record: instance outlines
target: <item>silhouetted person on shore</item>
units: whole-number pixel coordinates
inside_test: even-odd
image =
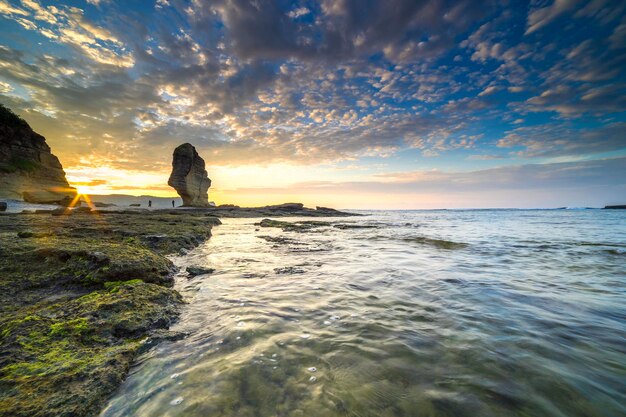
[[[172,205],[173,209],[175,206],[175,202],[176,201],[172,200]]]
[[[148,207],[152,207],[152,202],[150,199],[148,202]]]

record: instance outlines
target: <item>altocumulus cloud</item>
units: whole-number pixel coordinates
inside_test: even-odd
[[[588,158],[607,152],[625,152],[626,73],[625,6],[609,0],[536,2],[480,2],[461,0],[324,0],[280,1],[246,0],[126,2],[90,1],[80,5],[34,0],[0,0],[1,31],[0,62],[0,93],[3,102],[19,111],[49,140],[68,167],[98,160],[120,169],[165,170],[170,162],[164,157],[177,142],[193,141],[214,165],[268,164],[273,162],[314,164],[394,155],[409,151],[417,158],[440,158],[445,163],[447,154],[461,155],[469,163],[491,160],[494,152],[499,162],[519,165],[522,159],[576,155]]]

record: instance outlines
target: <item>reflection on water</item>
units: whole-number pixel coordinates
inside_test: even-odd
[[[105,416],[626,416],[626,213],[614,211],[501,211],[451,211],[373,212],[362,218],[328,219],[344,225],[319,227],[302,233],[254,226],[254,219],[225,219],[210,241],[176,262],[215,268],[217,273],[188,279],[181,273],[177,286],[189,303],[175,330],[191,333],[185,340],[163,343],[145,355],[101,415]]]

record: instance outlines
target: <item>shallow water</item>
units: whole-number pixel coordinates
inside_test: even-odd
[[[462,211],[368,212],[368,217],[327,219],[345,225],[367,225],[371,228],[319,227],[303,233],[254,226],[260,219],[224,219],[210,240],[176,262],[181,266],[198,265],[216,268],[216,273],[188,279],[181,272],[176,286],[189,303],[174,330],[190,333],[181,341],[163,343],[143,356],[101,416],[555,416],[626,416],[626,212],[605,210],[557,211],[476,210]],[[286,237],[280,244],[259,236]]]

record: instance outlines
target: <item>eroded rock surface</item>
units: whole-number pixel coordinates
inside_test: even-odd
[[[0,198],[17,199],[33,203],[44,203],[53,204],[71,200],[76,191],[67,182],[63,168],[57,157],[53,155],[44,137],[33,131],[27,123],[6,107],[0,105]]]
[[[182,334],[167,334],[167,330],[179,313],[184,300],[173,288],[175,267],[165,255],[193,248],[210,237],[212,227],[219,223],[216,219],[197,212],[184,212],[174,216],[166,212],[107,212],[68,210],[69,214],[55,217],[48,212],[26,214],[0,213],[0,417],[84,417],[97,415],[105,401],[124,379],[136,357],[159,340],[179,338]]]
[[[199,155],[194,147],[190,143],[186,143],[176,148],[173,155],[172,172],[168,181],[168,185],[172,186],[182,198],[184,206],[201,207],[208,207],[208,189],[212,183],[205,168],[205,162]]]

